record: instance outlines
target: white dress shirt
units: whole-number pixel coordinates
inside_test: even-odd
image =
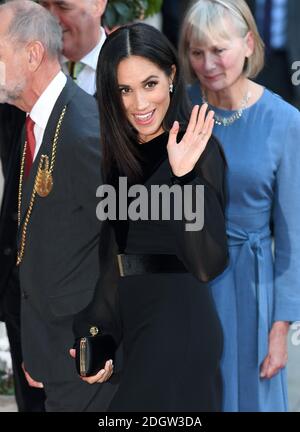
[[[67,81],[66,76],[60,71],[50,83],[41,95],[34,105],[30,113],[29,114],[31,118],[35,123],[34,129],[34,133],[36,142],[35,151],[33,160],[35,160],[36,156],[38,153],[42,143],[46,127],[53,108]]]
[[[106,37],[105,31],[103,27],[100,27],[101,32],[100,35],[100,39],[97,45],[85,56],[79,61],[85,65],[78,75],[76,80],[76,84],[85,91],[90,94],[94,95],[96,91],[96,72],[99,54],[103,44],[104,44]],[[68,63],[69,61],[66,57],[62,57],[62,68],[65,73],[69,76]]]

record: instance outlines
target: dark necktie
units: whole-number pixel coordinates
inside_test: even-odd
[[[74,81],[76,81],[78,76],[82,70],[85,66],[85,64],[81,62],[77,62],[69,61],[68,63],[68,67],[69,73],[71,77]]]
[[[26,127],[26,138],[27,144],[25,162],[25,169],[24,174],[25,178],[27,178],[30,172],[33,161],[35,149],[36,141],[35,142],[34,127],[35,123],[34,122],[29,115],[26,118],[25,129]]]

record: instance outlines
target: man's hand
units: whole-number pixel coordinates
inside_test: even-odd
[[[26,379],[29,385],[29,386],[37,388],[44,388],[44,386],[42,382],[38,382],[33,379],[26,370],[24,364],[24,362],[22,362],[22,368],[24,372]]]

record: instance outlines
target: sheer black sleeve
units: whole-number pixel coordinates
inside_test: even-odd
[[[195,231],[188,231],[186,228],[191,222],[184,217],[179,221],[173,220],[171,224],[173,230],[175,234],[177,247],[177,255],[183,262],[189,271],[202,282],[207,282],[213,279],[223,272],[227,265],[228,257],[225,222],[225,178],[226,161],[218,141],[213,136],[209,141],[205,149],[193,170],[189,173],[182,177],[172,177],[172,183],[177,184],[181,186],[192,185],[192,197],[193,207],[195,208],[195,201],[200,199],[196,192],[196,186],[204,185],[204,223],[202,229]]]

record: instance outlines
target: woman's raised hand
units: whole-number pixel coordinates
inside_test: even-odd
[[[179,131],[179,125],[178,121],[175,121],[169,133],[169,138],[167,148],[169,161],[174,175],[180,177],[192,171],[196,163],[203,152],[212,133],[214,122],[214,112],[212,111],[207,112],[208,104],[203,104],[200,109],[199,105],[197,105],[193,108],[187,129],[181,141],[177,144],[177,135]]]

